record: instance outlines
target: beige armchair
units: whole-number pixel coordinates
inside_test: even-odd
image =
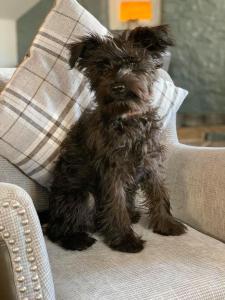
[[[167,300],[177,299],[186,300],[204,299],[213,300],[225,299],[225,244],[218,240],[225,241],[225,148],[202,148],[186,146],[179,143],[176,132],[176,116],[174,115],[163,136],[168,150],[167,160],[165,164],[166,172],[166,179],[170,193],[171,201],[175,216],[191,226],[185,235],[177,237],[165,237],[152,233],[145,225],[145,220],[135,226],[135,230],[140,233],[147,242],[144,250],[137,254],[128,254],[112,251],[99,240],[94,246],[83,252],[66,251],[44,238],[37,215],[36,210],[42,210],[47,207],[48,192],[42,188],[28,178],[5,159],[0,157],[0,296],[1,300],[21,299],[96,300],[108,300],[112,299],[125,300],[147,299],[156,300],[162,299]]]

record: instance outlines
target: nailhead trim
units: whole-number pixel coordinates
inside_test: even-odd
[[[27,225],[29,222],[29,220],[27,219],[25,219],[21,221],[22,225]]]
[[[15,258],[14,261],[16,263],[20,262],[21,260],[21,256],[20,258],[19,256]]]
[[[30,238],[26,238],[25,240],[25,244],[26,242],[27,244],[32,242],[32,239]]]
[[[25,231],[24,229],[24,234],[26,235],[30,234],[31,230],[30,229],[26,229]]]
[[[14,245],[15,244],[15,240],[13,239],[11,239],[7,242],[11,245]]]
[[[12,247],[12,251],[14,254],[19,252],[19,247],[14,247],[13,249]]]
[[[18,273],[22,272],[23,268],[22,266],[19,266],[15,268],[16,272]]]
[[[37,282],[39,278],[37,274],[32,277],[32,281],[36,282],[36,280]]]
[[[3,237],[5,238],[9,238],[10,236],[9,232],[5,232],[4,234],[3,232]]]
[[[25,209],[21,209],[18,211],[18,215],[22,215],[21,216],[25,214],[26,210],[25,212]]]
[[[33,248],[29,245],[32,244],[32,238],[28,235],[30,235],[31,231],[28,226],[29,226],[29,221],[27,217],[26,210],[18,201],[14,200],[10,202],[6,201],[1,205],[5,208],[11,207],[16,210],[18,216],[22,218],[21,223],[24,228],[25,243],[27,244],[26,253],[31,254],[33,253]],[[18,252],[21,251],[19,247],[15,245],[16,243],[15,239],[11,238],[8,242],[12,252],[15,256],[13,259],[13,261],[16,265],[13,264],[13,267],[16,273],[18,273],[17,282],[21,284],[26,280],[22,273],[23,269],[23,266],[18,264],[21,262],[22,258],[18,256]],[[26,257],[31,264],[30,269],[33,273],[31,279],[35,284],[33,287],[34,292],[39,292],[34,299],[39,300],[43,299],[41,291],[41,287],[38,274],[36,272],[38,268],[36,264],[32,264],[35,262],[35,258],[34,254]],[[27,287],[23,285],[17,287],[19,292],[24,295],[27,291]],[[10,237],[10,233],[7,231],[3,232],[3,236],[6,240]],[[0,232],[5,230],[5,227],[2,225],[0,225]],[[21,300],[29,300],[26,296]]]
[[[32,271],[36,271],[37,270],[37,266],[36,265],[32,265],[34,266],[31,266],[30,270]]]
[[[17,281],[21,283],[22,282],[25,280],[25,277],[21,275],[21,277],[20,275],[17,279]]]
[[[12,207],[15,209],[19,208],[20,207],[20,203],[17,201],[13,201],[12,203]]]
[[[29,246],[26,250],[28,254],[32,253],[33,251],[34,250],[30,247]]]
[[[29,262],[34,262],[35,260],[36,259],[32,256],[28,257],[28,259]]]
[[[39,284],[34,287],[34,291],[39,291],[41,288]]]
[[[20,292],[22,293],[26,292],[27,288],[24,286],[20,288]]]

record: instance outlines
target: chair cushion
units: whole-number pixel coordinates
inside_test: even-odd
[[[86,251],[78,252],[66,251],[54,244],[46,240],[57,298],[59,300],[71,299],[100,300],[135,300],[139,299],[144,300],[172,300],[176,299],[183,300],[220,300],[225,299],[225,246],[224,244],[197,231],[189,227],[189,231],[185,235],[177,237],[166,237],[155,234],[138,223],[135,227],[136,232],[140,233],[147,240],[145,249],[141,252],[137,254],[127,254],[113,251],[99,241]]]
[[[17,69],[12,79],[1,94],[0,105],[0,154],[18,167],[26,174],[44,186],[49,186],[54,163],[59,153],[59,146],[65,137],[72,124],[76,121],[92,99],[87,82],[83,75],[75,69],[69,71],[67,44],[77,40],[80,36],[93,31],[103,35],[107,33],[107,29],[103,26],[75,0],[58,0],[41,27],[30,49],[30,54]],[[183,90],[175,87],[173,83],[160,79],[155,85],[153,100],[161,109],[159,113],[164,123],[168,122],[172,111],[177,110],[183,101],[187,93]]]
[[[30,196],[31,197],[35,207],[37,211],[42,211],[48,209],[49,204],[48,203],[48,197],[49,197],[47,189],[41,186],[37,183],[32,180],[24,174],[17,168],[4,158],[0,155],[0,182],[9,183],[14,184],[23,188]]]

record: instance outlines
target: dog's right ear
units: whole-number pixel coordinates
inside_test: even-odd
[[[69,48],[70,53],[69,64],[72,70],[73,67],[74,68],[75,65],[79,57],[81,57],[83,50],[84,47],[83,42],[78,42],[76,43],[72,43],[68,45],[67,46],[68,50]]]
[[[74,68],[76,63],[84,59],[85,60],[87,60],[90,56],[92,51],[96,50],[99,45],[101,41],[99,36],[94,34],[90,34],[92,35],[85,36],[80,39],[80,41],[69,44],[67,46],[70,52],[69,64],[71,68]]]
[[[130,41],[135,45],[146,49],[155,57],[161,57],[162,53],[166,51],[169,46],[173,46],[174,42],[172,38],[170,33],[169,26],[167,25],[158,25],[160,26],[150,27],[137,27],[134,29],[130,31],[125,31],[125,38]]]

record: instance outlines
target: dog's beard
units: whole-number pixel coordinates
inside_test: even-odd
[[[137,99],[135,99],[129,98],[125,99],[120,98],[115,100],[107,102],[101,107],[103,114],[107,115],[108,118],[114,118],[119,116],[132,115],[142,114],[146,112],[149,106],[150,98],[149,101]]]

